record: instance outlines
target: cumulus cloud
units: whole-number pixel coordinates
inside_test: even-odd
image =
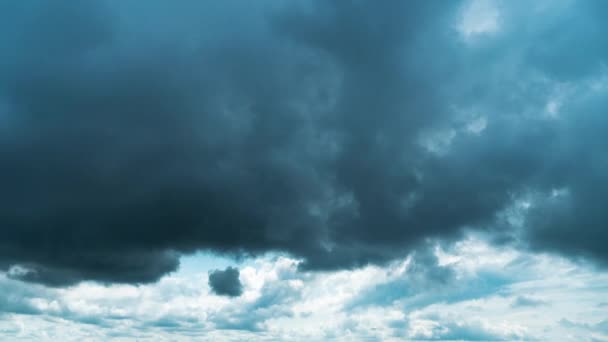
[[[215,270],[209,273],[209,285],[214,293],[221,295],[232,297],[237,297],[241,295],[243,291],[243,287],[240,281],[239,276],[239,269],[231,267],[228,267],[224,270]]]

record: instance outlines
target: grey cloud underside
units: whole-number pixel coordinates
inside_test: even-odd
[[[605,263],[608,215],[600,206],[608,197],[606,177],[604,99],[583,94],[561,110],[573,113],[554,123],[525,114],[542,111],[551,90],[547,82],[581,81],[600,72],[607,52],[599,46],[587,53],[571,51],[568,40],[601,41],[602,21],[592,1],[573,11],[556,12],[537,23],[531,17],[517,15],[524,3],[514,3],[504,19],[506,33],[473,47],[465,46],[453,28],[462,4],[455,2],[356,2],[332,1],[252,4],[183,2],[178,5],[168,3],[36,1],[27,4],[5,3],[0,5],[0,142],[0,267],[6,270],[17,263],[30,270],[14,277],[56,286],[87,279],[108,282],[150,282],[177,268],[179,255],[204,248],[227,253],[285,251],[304,259],[303,268],[329,269],[381,263],[403,255],[428,238],[454,239],[468,226],[495,227],[497,214],[511,205],[515,196],[532,191],[542,199],[529,212],[522,238],[529,247],[586,256]],[[459,131],[445,154],[430,153],[419,141],[430,132],[448,129]],[[453,108],[482,111],[489,121],[481,135],[464,133],[467,118]],[[568,188],[568,194],[556,203],[541,196],[559,188]],[[552,32],[563,24],[575,26],[563,40]]]

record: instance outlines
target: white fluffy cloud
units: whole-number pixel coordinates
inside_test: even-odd
[[[581,264],[576,264],[554,256],[520,252],[510,248],[493,247],[479,238],[471,236],[453,245],[420,251],[384,267],[371,266],[348,271],[317,273],[297,271],[299,261],[278,254],[245,261],[239,265],[243,294],[235,299],[214,295],[208,286],[206,270],[192,271],[189,266],[150,285],[105,285],[90,283],[54,290],[2,277],[0,283],[4,290],[0,296],[0,307],[4,312],[0,319],[0,339],[47,340],[91,339],[188,340],[194,337],[201,340],[277,340],[304,341],[377,339],[382,340],[516,340],[525,339],[587,341],[607,339],[604,319],[608,318],[608,305],[601,303],[608,281],[608,275]],[[196,256],[184,261],[185,265],[210,264],[208,256]]]

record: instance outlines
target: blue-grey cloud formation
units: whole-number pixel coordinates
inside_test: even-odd
[[[177,4],[162,1],[128,2],[98,0],[85,2],[57,1],[7,2],[0,4],[0,193],[0,268],[12,278],[61,287],[88,280],[110,283],[149,283],[177,269],[180,256],[202,249],[232,255],[261,255],[275,250],[302,259],[301,270],[351,269],[369,264],[384,265],[424,246],[431,239],[448,242],[460,239],[465,230],[485,231],[495,242],[590,260],[604,267],[608,261],[608,215],[602,204],[608,200],[608,164],[603,154],[607,141],[606,59],[604,1],[558,2],[529,10],[527,3],[515,1],[500,5],[500,17],[492,23],[461,23],[468,2],[418,1],[330,1],[241,3],[184,1]],[[450,277],[431,257],[417,261],[438,284]]]
[[[209,273],[209,285],[214,293],[225,296],[236,297],[242,295],[243,288],[239,278],[239,269],[231,267],[228,267],[224,270],[215,270]]]

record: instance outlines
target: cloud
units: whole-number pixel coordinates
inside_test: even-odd
[[[457,27],[460,32],[466,39],[470,39],[478,35],[489,34],[495,33],[499,28],[499,10],[496,6],[497,2],[478,0],[470,1],[464,6],[461,19]]]
[[[51,292],[40,287],[34,288],[22,286],[20,282],[9,279],[4,275],[0,275],[0,317],[1,319],[3,314],[11,313],[16,314],[38,314],[42,311],[32,303],[31,301],[44,295],[51,296]]]
[[[239,276],[239,269],[231,267],[228,267],[224,270],[214,270],[209,273],[209,285],[214,293],[221,295],[232,297],[237,297],[241,295],[243,291],[243,287],[240,281]]]
[[[331,272],[313,272],[297,270],[299,261],[285,256],[267,256],[239,263],[239,277],[244,291],[240,297],[217,296],[209,285],[207,271],[180,270],[153,284],[133,285],[84,282],[74,286],[52,289],[39,285],[5,278],[0,284],[6,291],[0,292],[0,339],[48,340],[85,339],[99,340],[136,339],[143,341],[193,339],[205,341],[274,340],[291,341],[340,339],[355,340],[439,340],[443,339],[546,340],[588,341],[590,334],[601,340],[605,310],[595,307],[605,296],[606,274],[550,255],[536,255],[494,246],[479,240],[466,240],[451,249],[436,249],[435,253],[425,254],[421,252],[383,267],[369,266],[360,269]],[[377,299],[382,285],[393,280],[415,284],[389,301],[378,300],[374,305],[351,305],[369,295],[368,304]],[[499,288],[493,287],[491,291],[477,291],[478,284],[491,283],[494,276],[488,269],[494,269],[507,275]],[[542,293],[542,299],[552,305],[512,307],[516,297],[535,298]],[[428,272],[422,264],[448,269],[449,275],[441,285],[433,286],[434,271]],[[32,309],[29,313],[3,306],[6,298]],[[209,260],[193,255],[186,263],[206,264]],[[579,325],[570,326],[557,324],[562,318]]]
[[[216,329],[225,330],[237,330],[253,332],[259,332],[268,330],[268,321],[294,317],[294,310],[293,305],[302,298],[304,274],[297,274],[297,264],[295,260],[280,257],[266,263],[262,263],[260,268],[253,269],[248,267],[244,276],[256,290],[256,296],[245,302],[214,313],[209,317]],[[251,295],[251,291],[243,296]]]
[[[523,276],[522,272],[531,265],[520,265],[515,262],[515,254],[508,249],[494,249],[481,240],[472,238],[457,243],[446,250],[439,246],[428,246],[416,251],[409,256],[405,263],[399,266],[385,279],[378,279],[378,283],[362,291],[345,307],[355,310],[369,310],[369,307],[395,305],[408,311],[417,310],[439,303],[452,304],[497,295],[503,296],[509,293],[509,286]],[[529,263],[529,258],[523,258]]]
[[[288,317],[293,317],[293,311],[289,304],[298,299],[299,293],[298,288],[294,288],[292,284],[281,282],[267,284],[262,288],[260,296],[256,300],[245,305],[222,311],[212,316],[214,327],[221,330],[242,330],[256,332],[267,330],[267,321],[277,319]]]
[[[229,255],[257,256],[269,252],[285,252],[301,260],[300,270],[335,270],[387,264],[421,247],[429,240],[456,242],[467,229],[483,230],[502,243],[606,263],[607,215],[601,205],[608,197],[606,164],[601,152],[606,143],[606,51],[600,43],[605,26],[602,1],[529,6],[514,2],[495,7],[476,2],[389,2],[385,3],[328,1],[288,4],[281,1],[247,4],[185,2],[177,6],[154,0],[145,4],[96,1],[86,3],[33,1],[27,4],[0,4],[0,50],[7,51],[0,63],[0,221],[0,270],[23,269],[12,278],[54,286],[70,286],[86,279],[106,283],[151,283],[176,270],[181,256],[201,249]],[[521,219],[515,225],[508,211],[524,199],[528,205],[516,211]],[[460,34],[473,35],[463,43]]]
[[[516,297],[512,304],[513,307],[536,307],[548,304],[545,301],[531,297],[525,296],[519,296],[517,297]]]
[[[590,341],[594,342],[599,341],[604,341],[608,339],[608,319],[603,320],[598,322],[594,324],[587,323],[576,322],[563,318],[558,322],[558,325],[566,328],[572,330],[578,330],[582,331],[590,336]]]
[[[437,341],[435,340],[444,341],[509,341],[521,339],[524,336],[520,336],[501,333],[479,322],[468,323],[448,321],[444,322],[433,322],[431,332],[412,336],[414,340],[426,341],[428,340]]]
[[[406,299],[408,303],[406,305],[409,310],[421,306],[429,305],[429,301],[446,300],[442,295],[446,287],[450,293],[456,292],[453,290],[455,278],[454,269],[449,266],[438,264],[438,259],[431,248],[417,250],[404,264],[399,266],[391,277],[380,281],[375,286],[365,289],[352,300],[346,307],[350,309],[356,309],[360,307],[377,306],[385,306],[390,305],[397,301]],[[432,299],[424,293],[432,293]]]
[[[424,58],[404,53],[423,45],[414,38],[413,31],[445,19],[444,5],[375,5],[314,2],[309,9],[269,5],[258,6],[204,5],[191,1],[178,8],[157,1],[145,5],[150,18],[141,18],[139,5],[95,3],[73,5],[66,1],[52,4],[40,1],[29,5],[3,5],[3,24],[16,34],[1,40],[11,53],[1,67],[2,103],[6,103],[9,133],[1,138],[3,226],[10,227],[1,242],[0,268],[17,265],[29,271],[18,278],[60,287],[84,280],[133,283],[148,283],[177,268],[179,255],[201,249],[232,253],[261,253],[278,249],[306,259],[302,267],[316,269],[343,268],[390,260],[428,235],[416,227],[425,217],[404,219],[398,201],[417,182],[405,158],[392,159],[399,146],[374,139],[385,134],[388,142],[427,125],[441,112],[433,108],[426,119],[408,114],[408,120],[400,115],[438,102],[417,93],[425,74],[411,66]],[[431,231],[456,232],[458,226],[433,223]],[[211,18],[239,18],[235,27],[224,26]],[[371,223],[388,228],[370,236],[367,228]],[[360,154],[372,155],[377,161],[361,164]],[[163,22],[163,35],[152,22]],[[442,30],[427,33],[444,39]],[[412,226],[411,231],[396,228],[402,225]],[[36,24],[29,25],[27,19],[36,17]],[[368,116],[371,110],[378,114],[373,120]],[[375,31],[364,29],[381,23]],[[410,151],[412,141],[403,141]],[[399,126],[407,131],[386,129]]]

